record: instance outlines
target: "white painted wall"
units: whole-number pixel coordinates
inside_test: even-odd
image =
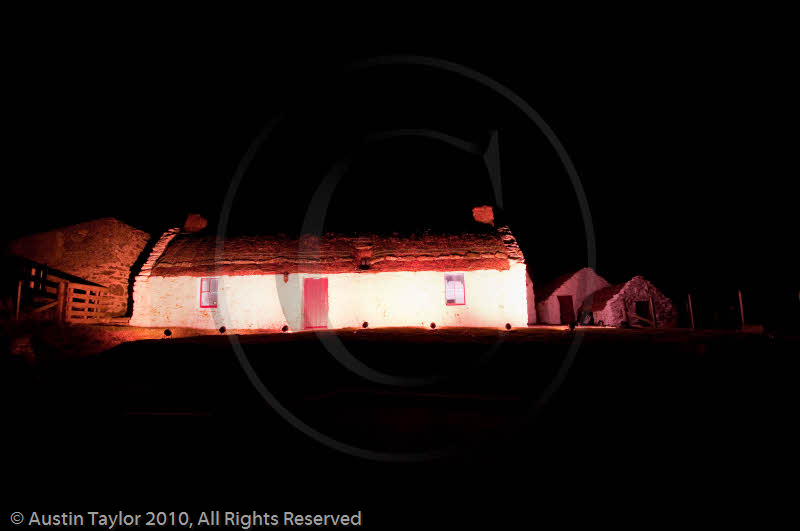
[[[532,280],[528,272],[526,270],[526,292],[527,302],[528,324],[532,325],[537,323],[537,319],[534,288]]]
[[[185,327],[207,329],[214,329],[223,326],[230,328],[279,328],[287,322],[279,302],[276,275],[246,276],[219,277],[218,308],[200,308],[200,277],[181,276],[177,277],[165,277],[151,276],[146,286],[134,291],[134,309],[130,324],[134,326]],[[299,309],[292,308],[292,296],[286,296],[286,306],[289,316],[299,315]],[[292,287],[286,284],[280,291],[289,291]],[[279,283],[283,284],[283,278],[281,274]]]
[[[365,320],[372,327],[395,326],[428,326],[433,321],[439,326],[478,326],[501,327],[508,323],[515,327],[526,326],[528,319],[525,264],[512,263],[510,271],[484,270],[463,272],[465,279],[466,305],[446,306],[444,272],[412,272],[356,273],[323,275],[291,274],[286,284],[282,275],[242,276],[222,276],[219,283],[218,308],[199,308],[200,277],[151,277],[134,289],[134,310],[131,322],[133,326],[184,327],[211,329],[225,326],[230,329],[243,328],[278,329],[287,323],[291,329],[298,330],[302,328],[302,287],[304,278],[328,277],[329,328],[360,327]]]
[[[537,301],[536,307],[539,323],[560,324],[560,306],[558,300],[558,296],[572,295],[575,315],[577,319],[585,298],[590,294],[610,284],[606,280],[598,275],[591,268],[585,267],[577,272],[545,300]]]

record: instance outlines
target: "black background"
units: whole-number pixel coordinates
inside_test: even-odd
[[[309,31],[286,38],[248,28],[231,40],[209,32],[165,28],[150,35],[131,29],[70,32],[39,28],[9,46],[8,92],[10,139],[2,223],[9,237],[111,215],[156,235],[182,222],[188,212],[202,212],[215,228],[229,184],[250,144],[270,121],[280,120],[244,176],[231,212],[230,232],[292,233],[299,231],[312,192],[337,160],[350,155],[349,168],[332,199],[324,229],[345,232],[444,230],[468,221],[471,206],[494,201],[482,159],[435,141],[416,138],[393,139],[353,150],[370,133],[397,128],[433,129],[483,146],[498,129],[505,218],[520,241],[536,283],[588,264],[585,231],[575,192],[554,149],[526,117],[502,98],[464,77],[422,66],[383,66],[348,73],[351,62],[382,55],[417,54],[459,63],[502,83],[532,106],[560,139],[576,168],[587,197],[597,243],[598,272],[614,283],[642,274],[679,302],[687,292],[709,292],[709,302],[724,307],[740,287],[747,293],[755,320],[796,310],[798,285],[787,265],[793,242],[792,125],[796,114],[787,38],[779,27],[761,24],[757,32],[737,32],[733,26],[676,25],[665,22],[663,27],[581,34],[581,38],[530,38],[496,28],[479,39],[443,33],[432,40],[379,38]],[[778,288],[773,280],[778,274],[787,281]]]
[[[396,13],[372,13],[373,19],[352,18],[358,32],[313,13],[327,28],[274,13],[241,17],[252,23],[198,23],[190,16],[162,19],[160,14],[129,13],[94,22],[102,13],[63,19],[40,15],[10,19],[4,54],[7,134],[2,221],[6,238],[111,215],[155,235],[182,222],[188,212],[201,212],[215,229],[229,184],[249,146],[270,121],[282,120],[245,175],[231,212],[230,232],[298,232],[311,194],[325,173],[368,133],[393,128],[430,128],[482,145],[491,129],[499,130],[504,216],[518,238],[536,283],[587,264],[585,232],[575,193],[551,145],[515,108],[464,78],[418,66],[384,67],[347,75],[343,67],[354,61],[387,54],[420,54],[455,62],[480,72],[511,89],[535,109],[560,139],[576,168],[587,197],[596,238],[598,272],[615,283],[641,273],[680,303],[687,292],[702,294],[708,307],[725,308],[742,288],[752,321],[798,317],[798,285],[792,253],[796,245],[793,185],[796,114],[793,41],[780,14],[625,13],[613,26],[595,19],[579,26],[573,19],[516,13],[517,24],[485,20],[467,25],[451,17],[422,29],[396,20]],[[408,138],[388,141],[358,152],[331,202],[326,231],[410,231],[447,229],[469,221],[473,205],[494,201],[482,161],[437,142]],[[526,499],[506,499],[506,505],[460,507],[459,516],[468,520],[470,512],[524,511],[533,488],[569,503],[579,471],[527,477],[531,484],[508,489]],[[330,484],[332,493],[347,483],[347,471],[325,479],[299,467],[297,500],[309,484]],[[410,467],[403,491],[412,495],[390,509],[411,519],[420,500],[413,500],[416,468]],[[576,486],[608,494],[615,464],[598,456],[605,474]],[[181,479],[164,470],[151,477],[131,478],[132,484],[176,485],[171,496],[181,493]],[[499,484],[456,475],[463,487],[478,495],[495,492]],[[248,470],[226,469],[220,457],[209,473],[245,485]],[[279,493],[288,477],[260,476],[252,480]],[[658,485],[659,479],[645,466],[634,484]],[[551,465],[556,469],[571,456],[558,455]],[[118,492],[126,501],[148,493]],[[559,478],[567,486],[557,491],[551,478]],[[626,500],[618,499],[614,508],[629,510]],[[427,19],[427,13],[414,11],[412,19]],[[691,432],[678,433],[691,446]],[[758,455],[743,459],[756,467]],[[98,445],[113,447],[98,434]],[[508,469],[497,469],[497,483]],[[666,463],[659,454],[648,461]],[[86,470],[103,469],[97,461]]]

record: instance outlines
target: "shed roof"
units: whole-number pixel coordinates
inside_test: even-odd
[[[600,289],[586,297],[583,304],[584,310],[599,311],[603,310],[612,299],[622,292],[631,289],[639,289],[643,288],[660,293],[654,285],[639,274],[626,282]]]
[[[608,301],[610,300],[625,287],[628,283],[621,283],[614,285],[608,286],[600,289],[587,296],[583,304],[583,310],[600,311],[604,309]]]
[[[542,287],[535,290],[535,293],[537,302],[543,301],[550,297],[553,293],[577,273],[579,271],[575,271],[563,274],[542,285]]]
[[[399,236],[325,234],[321,236],[304,236],[298,239],[276,236],[245,236],[226,239],[218,245],[216,237],[196,234],[181,234],[172,241],[152,269],[151,276],[255,275],[290,272],[321,273],[416,271],[459,271],[483,269],[508,270],[512,261],[524,261],[521,252],[509,230],[504,227],[495,231],[467,234],[430,234]],[[366,258],[369,263],[369,270],[358,269],[362,258]]]
[[[18,269],[21,266],[38,268],[46,271],[48,279],[52,280],[53,277],[67,281],[73,284],[81,284],[89,286],[102,287],[107,287],[102,285],[68,273],[52,267],[24,257],[11,254],[12,255],[5,256],[3,261],[4,271],[6,267]],[[14,274],[18,274],[17,270]]]
[[[590,267],[584,267],[584,268],[557,276],[557,277],[546,283],[536,290],[536,300],[540,302],[548,299],[557,290],[573,277],[584,271],[586,271],[598,277],[600,276]]]

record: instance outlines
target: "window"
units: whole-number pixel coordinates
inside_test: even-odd
[[[217,308],[217,301],[218,279],[214,278],[201,278],[200,287],[200,307],[207,308]]]
[[[445,274],[445,285],[446,305],[465,305],[465,294],[464,277],[463,273],[458,273],[456,274]]]

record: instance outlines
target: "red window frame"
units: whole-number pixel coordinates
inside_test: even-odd
[[[445,273],[445,301],[447,306],[466,305],[466,293],[465,278],[463,273]],[[461,286],[463,298],[463,302],[449,302],[447,295],[447,287],[448,277],[460,277]]]
[[[214,277],[201,277],[200,282],[200,298],[199,300],[201,308],[217,308],[218,278]],[[203,305],[203,293],[214,293],[214,300],[213,304]],[[212,290],[211,288],[212,280],[216,282],[216,289]],[[207,287],[207,289],[204,289],[204,283]]]

